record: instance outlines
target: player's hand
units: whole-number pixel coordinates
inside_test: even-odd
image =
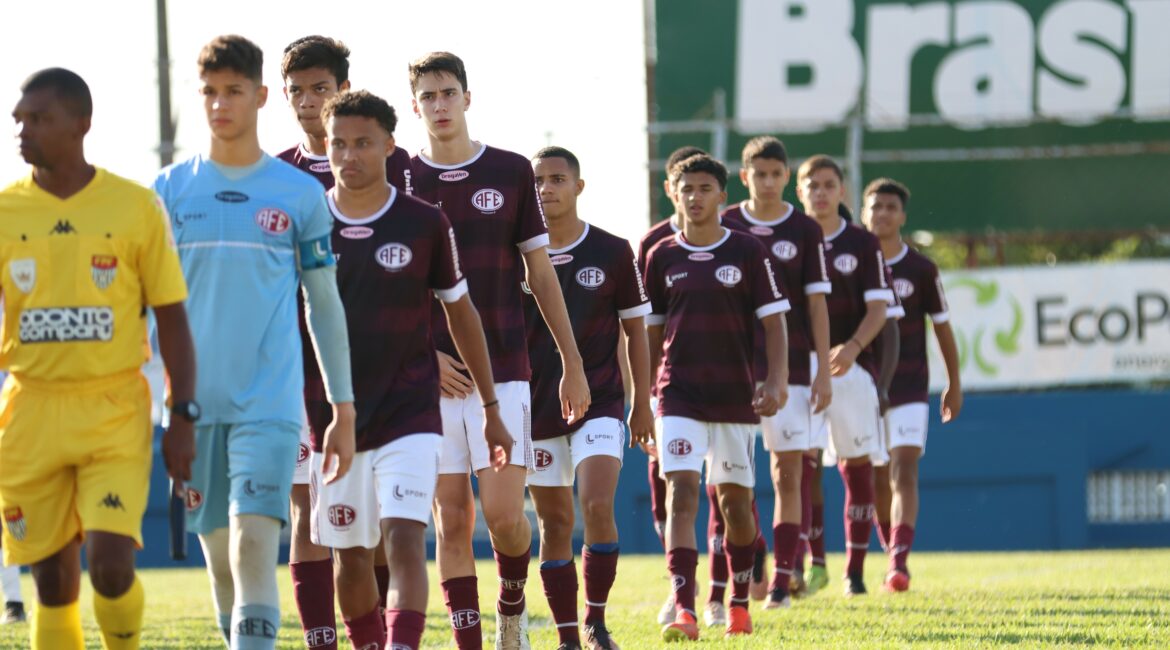
[[[830,350],[830,369],[832,376],[842,376],[852,367],[861,351],[860,347],[851,339],[844,344],[835,347]]]
[[[655,438],[652,437],[649,441],[643,443],[639,443],[639,447],[646,453],[648,457],[656,459],[659,457]]]
[[[769,375],[768,379],[757,388],[753,402],[754,412],[758,415],[768,417],[772,416],[786,405],[788,399],[787,378]]]
[[[569,425],[582,419],[586,413],[591,403],[591,394],[582,368],[578,365],[571,370],[567,366],[560,383],[560,394],[562,409],[562,417]]]
[[[813,382],[811,389],[811,393],[812,403],[814,408],[813,412],[818,414],[824,411],[832,402],[832,389],[831,376],[826,368],[819,368]]]
[[[452,356],[436,350],[439,370],[441,392],[444,397],[453,398],[465,398],[472,394],[475,385],[466,373],[466,366]]]
[[[342,478],[349,470],[354,458],[356,446],[355,435],[356,412],[352,401],[333,405],[333,420],[326,429],[322,449],[323,453],[322,470],[325,484],[331,484]]]
[[[182,417],[172,415],[169,428],[164,434],[162,442],[162,454],[168,475],[177,483],[185,483],[191,479],[191,466],[195,457],[194,424]]]
[[[955,419],[959,416],[963,403],[963,397],[961,388],[954,388],[948,385],[942,393],[941,406],[942,423],[947,423]]]
[[[628,420],[628,424],[630,432],[630,448],[637,444],[645,450],[647,445],[653,445],[654,435],[654,419],[648,401],[633,404]]]
[[[484,409],[484,434],[489,453],[489,460],[493,469],[498,472],[510,464],[514,440],[508,431],[500,416],[498,403]]]

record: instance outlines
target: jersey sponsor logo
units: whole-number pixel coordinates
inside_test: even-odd
[[[177,213],[174,218],[175,225],[181,228],[188,222],[206,219],[208,215],[204,212],[191,212],[187,213]]]
[[[291,224],[291,219],[286,213],[277,208],[262,208],[255,214],[255,220],[257,224],[264,232],[274,235],[282,234],[288,230]]]
[[[310,164],[308,170],[315,173],[327,173],[331,172],[331,167],[329,161],[321,161]]]
[[[473,206],[486,214],[491,214],[496,212],[502,208],[504,204],[504,196],[500,191],[490,188],[485,188],[474,193],[471,200]]]
[[[686,278],[688,274],[687,272],[678,273],[669,275],[665,278],[665,283],[668,288],[673,287],[674,283],[678,281]]]
[[[304,632],[304,642],[308,648],[325,647],[336,643],[336,632],[335,628],[324,626],[310,629]]]
[[[528,295],[533,295],[530,287],[526,280],[521,280],[521,288],[523,292]]]
[[[692,450],[692,446],[690,442],[684,439],[675,439],[668,444],[667,449],[669,453],[675,456],[686,456],[690,454]]]
[[[409,195],[413,195],[414,188],[413,188],[411,170],[403,170],[404,184],[404,188],[405,192]]]
[[[588,445],[592,445],[599,441],[604,440],[611,440],[615,438],[613,434],[603,434],[586,434],[586,442]]]
[[[704,252],[695,252],[688,254],[688,260],[700,262],[713,260],[715,255],[709,252]]]
[[[835,269],[845,275],[850,275],[858,268],[858,260],[854,255],[847,253],[843,253],[835,258],[832,263]]]
[[[15,285],[24,293],[30,293],[35,285],[36,277],[36,260],[33,258],[23,258],[9,261],[9,271],[10,277]]]
[[[372,236],[374,232],[371,228],[363,226],[349,226],[339,230],[339,235],[344,238],[354,240],[366,239]]]
[[[781,299],[781,293],[776,282],[775,274],[770,261],[766,256],[763,260],[769,281],[770,288],[772,291],[774,298],[777,300]]]
[[[578,284],[588,289],[595,289],[601,286],[605,282],[606,276],[603,270],[597,267],[592,266],[583,268],[577,271],[575,278]]]
[[[57,234],[75,234],[77,231],[68,220],[58,220],[56,224],[50,230],[48,234],[52,235]]]
[[[648,302],[649,300],[645,287],[642,275],[636,260],[633,261],[634,273],[638,290],[639,297],[642,302]]]
[[[335,257],[332,253],[331,244],[331,234],[326,234],[314,240],[299,242],[298,247],[300,256],[299,263],[302,270],[307,271],[328,266],[339,259],[339,255]]]
[[[537,470],[544,470],[551,466],[554,460],[554,456],[551,451],[541,448],[535,448],[533,453],[534,455],[534,463]]]
[[[467,170],[452,170],[440,173],[438,177],[441,181],[450,182],[456,182],[469,178],[470,174]]]
[[[104,290],[108,288],[115,278],[117,267],[117,257],[109,255],[94,255],[91,259],[91,273],[94,284],[100,289]]]
[[[459,279],[463,277],[456,238],[453,227],[449,227],[448,232],[448,236],[456,279]]]
[[[565,264],[570,262],[575,258],[570,254],[558,254],[550,257],[550,261],[552,265],[557,266]]]
[[[197,490],[187,486],[185,498],[186,508],[189,511],[194,511],[201,507],[204,501],[203,495]]]
[[[902,278],[896,278],[893,283],[893,287],[897,296],[903,299],[910,297],[914,292],[914,286],[912,282]]]
[[[451,624],[454,629],[461,630],[472,628],[480,623],[480,612],[470,609],[463,609],[451,612],[450,617]]]
[[[26,309],[20,313],[20,339],[23,343],[94,341],[109,341],[113,339],[114,329],[114,314],[111,307],[69,307]]]
[[[742,271],[737,267],[733,265],[725,265],[718,268],[715,272],[715,277],[725,286],[732,287],[739,283],[743,277]]]
[[[17,507],[4,508],[3,514],[5,525],[10,535],[17,541],[24,541],[27,531],[26,525],[21,508]]]
[[[243,193],[236,191],[222,191],[215,194],[215,199],[222,202],[229,203],[241,203],[249,201],[249,196]]]
[[[770,227],[758,225],[754,225],[749,228],[750,232],[757,235],[762,236],[769,236],[773,234],[774,230]]]
[[[353,507],[342,504],[337,504],[328,508],[327,515],[328,520],[334,528],[343,529],[347,528],[353,524],[356,520],[356,511]]]
[[[399,271],[409,265],[413,258],[412,250],[408,246],[398,243],[391,243],[381,246],[375,253],[375,258],[378,263],[385,268],[392,271]]]
[[[399,501],[402,501],[407,498],[428,499],[429,501],[430,495],[423,491],[411,488],[406,488],[399,484],[396,484],[392,493],[395,499]]]
[[[798,251],[797,247],[793,242],[785,240],[779,240],[772,245],[771,250],[775,257],[783,261],[789,261],[796,257]]]

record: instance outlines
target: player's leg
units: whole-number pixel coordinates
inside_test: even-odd
[[[615,581],[620,549],[614,511],[614,502],[625,444],[625,427],[618,419],[598,418],[590,421],[573,435],[572,449],[580,503],[584,524],[583,570],[586,607],[584,625],[586,647],[592,650],[617,650],[617,645],[611,637],[605,616],[610,591]]]
[[[890,480],[890,454],[888,440],[889,423],[883,417],[878,420],[879,440],[877,445],[878,449],[871,459],[874,467],[874,493],[875,515],[873,525],[881,548],[888,553],[890,548],[891,532],[890,516],[893,496]]]
[[[658,420],[657,445],[667,484],[667,522],[666,531],[667,567],[678,609],[675,621],[665,626],[662,631],[663,638],[668,641],[697,640],[699,635],[695,611],[695,579],[697,564],[697,546],[695,526],[700,495],[700,473],[709,448],[710,437],[708,424],[682,417],[664,416]]]
[[[804,507],[801,487],[805,454],[812,440],[810,409],[811,396],[808,386],[791,385],[789,400],[785,407],[773,416],[762,418],[761,427],[765,447],[769,452],[772,486],[776,497],[773,522],[774,571],[767,608],[786,607],[790,605],[790,585],[800,539],[800,529]]]
[[[725,627],[727,621],[724,600],[730,573],[729,560],[724,550],[725,521],[718,502],[717,487],[708,482],[705,489],[708,506],[707,539],[709,562],[709,592],[703,615],[704,624],[708,627]]]
[[[572,548],[572,535],[574,526],[573,479],[573,464],[568,435],[532,442],[536,456],[547,460],[528,478],[529,492],[536,511],[540,538],[540,577],[562,648],[580,647],[577,607],[579,586]]]
[[[650,488],[650,498],[654,527],[664,551],[666,550],[665,529],[667,513],[666,506],[666,484],[657,455],[648,457],[648,481]],[[660,625],[664,625],[674,621],[677,613],[673,590],[670,590],[657,616],[657,620]]]
[[[889,412],[889,424],[891,467],[891,481],[893,494],[892,513],[893,528],[890,540],[890,571],[887,576],[886,587],[894,591],[903,591],[909,588],[909,573],[907,561],[913,543],[919,507],[918,478],[918,466],[925,449],[929,411],[926,403],[913,403],[893,408]]]
[[[297,608],[306,647],[315,650],[337,650],[332,556],[329,549],[314,544],[310,538],[311,504],[309,484],[310,479],[311,451],[307,427],[303,427],[301,435],[290,496],[290,534],[289,567],[293,588],[294,601]]]
[[[80,617],[79,598],[81,567],[80,558],[80,540],[75,538],[54,554],[30,564],[30,571],[37,591],[37,601],[30,633],[32,650],[80,650],[85,647]]]
[[[4,600],[5,609],[0,624],[11,624],[25,621],[26,619],[20,582],[20,566],[15,564],[4,564],[0,571],[0,587]]]
[[[234,584],[231,569],[230,530],[225,526],[209,532],[200,532],[198,536],[205,561],[212,593],[213,603],[217,618],[217,626],[225,642],[230,646],[232,632],[231,615],[235,600]]]
[[[198,535],[206,565],[218,627],[226,643],[231,641],[231,614],[235,600],[235,590],[231,571],[229,521],[228,513],[230,488],[228,482],[227,438],[229,427],[225,425],[204,425],[195,427],[196,455],[191,468],[191,480],[187,482],[187,530]]]
[[[846,532],[846,565],[844,590],[848,596],[866,594],[863,572],[874,516],[874,486],[872,457],[876,451],[879,440],[877,392],[870,374],[855,365],[843,376],[834,378],[834,400],[827,410],[831,443],[839,460],[838,469],[845,487],[844,525]]]
[[[711,450],[708,455],[708,482],[717,484],[720,508],[726,521],[725,550],[731,565],[732,592],[726,629],[726,635],[751,634],[752,626],[748,608],[750,600],[749,591],[757,538],[759,533],[753,513],[752,502],[755,484],[754,461],[755,434],[753,425],[719,423],[711,425]]]

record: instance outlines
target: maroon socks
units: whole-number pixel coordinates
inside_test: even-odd
[[[334,587],[332,561],[328,559],[317,561],[289,563],[293,586],[294,598],[302,624],[305,646],[313,650],[337,650],[336,623],[334,604]]]
[[[838,466],[846,488],[844,515],[844,524],[846,532],[846,550],[847,560],[846,575],[860,575],[863,571],[865,558],[869,543],[874,515],[874,495],[873,466],[868,462],[857,465],[848,465],[843,462]]]
[[[900,571],[908,574],[907,561],[913,543],[915,531],[912,526],[905,524],[898,524],[893,527],[892,536],[892,540],[890,546],[890,569]]]
[[[354,648],[384,648],[386,644],[386,634],[385,623],[379,607],[375,608],[363,616],[350,620],[345,620],[345,626],[346,632]]]
[[[580,642],[577,609],[578,582],[575,564],[571,560],[546,562],[541,565],[540,574],[544,590],[557,630],[559,641],[563,644]]]
[[[497,612],[502,615],[509,616],[514,616],[522,614],[525,608],[524,593],[530,560],[530,548],[518,556],[507,556],[495,550],[495,557],[500,587],[497,602]]]
[[[789,583],[792,576],[800,537],[800,528],[798,524],[790,523],[782,523],[773,527],[773,532],[775,556],[775,567],[771,590],[774,591],[781,590],[785,592],[789,591]]]
[[[425,615],[421,612],[397,609],[385,611],[385,625],[387,632],[386,648],[390,649],[407,648],[411,650],[417,650],[421,643],[421,637],[425,628]]]
[[[697,561],[697,553],[696,549],[676,548],[667,551],[667,565],[671,580],[676,603],[679,609],[686,611],[693,616],[695,615],[695,595],[696,591],[695,580]]]
[[[609,594],[615,581],[619,552],[618,544],[597,544],[585,547],[582,554],[586,605],[585,624],[605,623],[605,610]]]
[[[457,647],[461,650],[480,650],[482,646],[482,635],[477,579],[474,575],[444,580],[441,585],[450,618],[453,633]],[[389,622],[390,611],[387,611],[387,621]]]

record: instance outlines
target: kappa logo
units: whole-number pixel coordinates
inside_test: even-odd
[[[768,236],[773,235],[774,231],[771,227],[759,225],[754,225],[749,228],[750,232],[757,235],[762,236]]]
[[[243,193],[236,191],[222,191],[215,194],[216,200],[227,203],[241,203],[249,201],[249,196]]]
[[[545,470],[553,463],[554,457],[551,451],[541,448],[534,448],[534,462],[537,470]]]
[[[35,285],[36,279],[36,261],[32,258],[23,258],[9,261],[9,271],[10,277],[19,290],[26,294],[30,293]]]
[[[474,193],[471,200],[473,206],[485,214],[491,214],[500,210],[504,204],[504,197],[503,193],[495,189],[489,188],[485,188]]]
[[[550,257],[550,263],[555,266],[562,265],[570,262],[575,258],[570,254],[558,254]]]
[[[786,262],[791,260],[796,257],[798,250],[796,246],[793,242],[785,240],[779,240],[772,245],[771,250],[774,256],[779,259]]]
[[[17,541],[24,541],[27,531],[26,525],[21,508],[17,507],[4,508],[3,514],[5,525],[10,535]]]
[[[255,214],[255,222],[265,233],[273,235],[278,235],[287,231],[291,225],[291,218],[284,212],[277,208],[262,208]]]
[[[372,236],[374,232],[371,228],[363,226],[350,226],[340,229],[339,235],[344,238],[354,240],[366,239]]]
[[[408,246],[398,243],[389,243],[378,248],[375,254],[375,258],[378,264],[391,271],[399,271],[409,265],[413,258],[412,250]]]
[[[715,272],[715,276],[725,287],[732,287],[738,284],[743,279],[743,273],[739,268],[733,265],[725,265],[718,268]]]
[[[99,500],[99,507],[103,507],[109,509],[115,509],[125,511],[125,508],[119,495],[112,492],[108,492],[103,499]]]
[[[110,255],[94,255],[91,259],[91,275],[95,285],[102,290],[107,289],[112,283],[115,278],[117,269],[117,257]]]
[[[688,456],[692,451],[692,446],[690,442],[684,439],[675,439],[668,444],[667,449],[669,453],[675,456]]]
[[[188,511],[194,511],[200,508],[204,501],[203,495],[197,490],[187,486],[185,498],[186,507]]]
[[[353,507],[342,504],[338,504],[330,507],[327,512],[327,517],[330,524],[339,529],[345,529],[352,525],[356,520],[356,511]]]
[[[318,161],[320,162],[315,162],[309,165],[308,169],[312,172],[317,173],[327,173],[331,172],[331,164],[327,161]]]
[[[316,627],[304,632],[304,642],[308,648],[326,647],[336,643],[336,630],[331,627]]]
[[[428,499],[430,495],[423,491],[410,488],[405,488],[400,485],[396,484],[393,491],[393,495],[396,500],[402,501],[407,498],[413,498]]]
[[[606,276],[603,270],[597,267],[592,266],[585,267],[577,271],[575,278],[578,284],[587,289],[595,289],[601,286],[605,282]]]
[[[50,229],[48,234],[52,235],[57,234],[73,234],[77,232],[76,230],[68,220],[58,220],[54,227]]]
[[[903,278],[894,278],[893,287],[898,297],[902,299],[908,298],[914,294],[914,287],[913,283]]]
[[[677,593],[687,584],[687,580],[684,576],[676,574],[671,574],[672,591]]]
[[[309,459],[311,452],[309,446],[303,443],[299,443],[298,448],[297,466],[302,464]]]
[[[692,261],[700,262],[709,261],[714,259],[714,254],[707,252],[693,252],[688,255],[688,259]]]
[[[858,268],[858,260],[854,255],[847,253],[842,253],[832,261],[834,268],[844,275],[850,275]]]
[[[449,170],[451,171],[446,171],[439,174],[439,180],[446,182],[456,182],[469,178],[470,174],[467,170]]]
[[[451,612],[450,619],[451,624],[454,629],[459,630],[471,629],[480,623],[480,612],[470,609],[463,609]]]

